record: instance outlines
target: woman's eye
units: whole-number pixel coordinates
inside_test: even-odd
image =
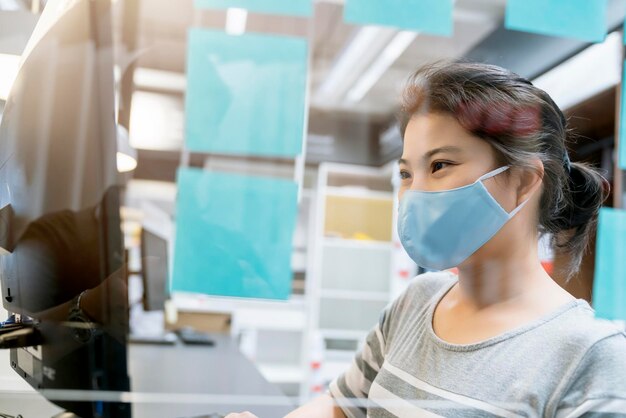
[[[409,179],[410,178],[410,174],[408,172],[404,171],[400,171],[400,178],[403,180]]]
[[[448,165],[448,163],[439,161],[436,162],[435,162],[431,165],[432,171],[432,173],[434,173],[444,168]]]

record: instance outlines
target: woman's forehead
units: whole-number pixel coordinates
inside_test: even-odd
[[[416,115],[412,117],[407,126],[404,137],[403,158],[408,159],[413,159],[427,157],[435,150],[442,149],[451,153],[463,153],[469,155],[479,153],[483,153],[490,148],[489,144],[484,140],[473,135],[464,129],[452,115],[437,113],[430,113]]]

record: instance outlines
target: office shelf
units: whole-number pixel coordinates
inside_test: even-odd
[[[293,365],[278,363],[256,363],[256,365],[267,380],[273,383],[301,383],[305,377],[306,374],[301,364],[291,364]]]
[[[323,236],[349,239],[361,237],[371,240],[390,242],[392,233],[391,229],[392,221],[393,200],[391,192],[384,198],[380,198],[380,192],[372,192],[377,198],[369,198],[349,196],[340,196],[329,194],[322,188],[318,201],[324,207],[318,208],[324,211]]]
[[[185,292],[174,292],[172,295],[172,300],[178,311],[208,312],[229,313],[233,313],[243,309],[277,310],[286,311],[298,311],[304,309],[305,301],[303,297],[296,295],[285,301],[280,301],[257,299],[210,296],[201,294]]]
[[[328,237],[324,237],[323,241],[323,245],[330,247],[356,248],[359,249],[378,249],[384,251],[390,251],[393,247],[391,241],[366,240],[348,239],[342,238]]]
[[[341,340],[345,339],[354,340],[364,340],[368,333],[367,331],[354,330],[338,329],[320,329],[321,335],[326,339],[334,339]]]
[[[349,366],[358,346],[378,320],[381,311],[391,299],[391,262],[393,251],[392,233],[394,196],[390,173],[383,169],[347,165],[322,163],[319,168],[313,239],[313,268],[307,291],[311,302],[310,311],[312,328],[317,331],[323,340],[324,349],[321,374],[325,385]]]
[[[389,292],[371,292],[355,290],[322,289],[320,293],[320,297],[327,299],[332,299],[343,300],[341,299],[353,300],[355,299],[369,301],[378,301],[389,302]]]
[[[393,193],[391,192],[378,191],[370,190],[366,188],[356,187],[326,187],[326,196],[340,197],[344,197],[356,199],[371,200],[382,200],[387,201],[393,198]]]
[[[324,361],[331,362],[351,362],[354,358],[354,351],[350,350],[327,349],[325,352],[326,356]]]
[[[329,163],[322,163],[319,168],[317,191],[314,214],[315,222],[309,247],[313,258],[306,292],[310,302],[309,309],[312,330],[323,339],[322,374],[325,384],[341,373],[352,363],[355,352],[378,321],[382,310],[402,289],[403,285],[416,269],[403,264],[398,265],[398,251],[400,247],[395,230],[397,203],[395,198],[397,190],[393,182],[393,170],[399,170],[392,164],[379,168]]]

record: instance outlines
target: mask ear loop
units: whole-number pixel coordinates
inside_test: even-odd
[[[516,214],[520,212],[526,204],[530,201],[530,196],[529,198],[522,202],[519,206],[509,213],[509,219],[513,218]]]
[[[509,166],[504,166],[487,173],[479,178],[476,182],[480,182],[486,180],[495,176],[509,169],[511,167]]]
[[[487,179],[494,177],[499,174],[509,169],[511,166],[504,166],[487,173],[480,177],[476,182],[481,182]],[[509,213],[508,214],[509,219],[513,218],[516,214],[520,212],[523,208],[529,201],[530,197],[527,199]]]

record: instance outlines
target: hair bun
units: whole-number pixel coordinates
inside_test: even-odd
[[[565,230],[583,226],[590,222],[597,214],[608,193],[609,187],[608,181],[594,171],[588,169],[585,165],[577,163],[571,163],[569,174],[569,190],[571,198],[571,204],[564,208],[559,215],[559,226]]]

